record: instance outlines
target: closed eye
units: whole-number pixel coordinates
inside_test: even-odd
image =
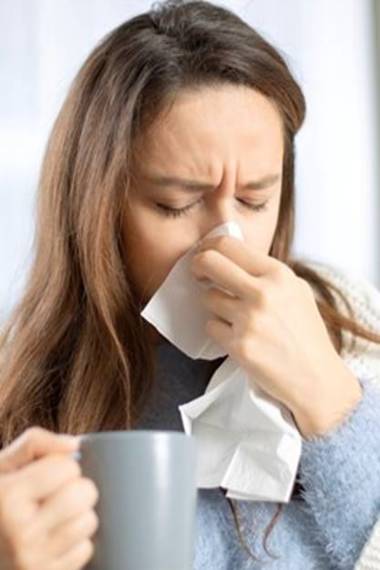
[[[197,200],[197,201],[182,208],[173,208],[163,204],[157,203],[156,205],[166,216],[176,218],[184,215],[192,209],[202,201],[202,199]],[[236,199],[247,208],[256,212],[266,210],[269,200],[265,201],[266,202],[256,204],[245,201],[241,199]]]

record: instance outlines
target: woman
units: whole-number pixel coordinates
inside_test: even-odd
[[[140,317],[141,310],[180,256],[214,227],[231,218],[240,223],[246,242],[228,238],[205,240],[193,260],[194,275],[215,283],[202,300],[211,313],[206,332],[259,381],[261,387],[289,408],[304,440],[297,482],[291,502],[284,504],[227,500],[222,489],[199,490],[195,568],[338,568],[380,568],[379,484],[380,462],[380,379],[379,352],[380,294],[371,284],[326,265],[296,260],[291,253],[294,225],[294,138],[304,121],[305,99],[281,55],[252,28],[227,10],[207,2],[169,1],[129,20],[107,35],[89,56],[76,77],[56,121],[48,144],[40,178],[35,257],[25,292],[4,331],[1,349],[0,427],[2,444],[1,551],[9,569],[34,567],[72,570],[83,566],[92,555],[92,536],[98,524],[93,509],[98,492],[73,468],[72,446],[56,434],[134,428],[182,429],[177,406],[202,394],[220,361],[191,360],[164,339]],[[39,476],[51,482],[37,493]],[[269,535],[275,556],[266,548]]]

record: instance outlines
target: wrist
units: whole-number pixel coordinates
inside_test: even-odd
[[[303,437],[307,439],[313,436],[322,436],[339,427],[356,407],[362,398],[363,392],[360,383],[353,373],[345,366],[338,376],[329,376],[335,380],[333,384],[331,382],[330,390],[326,393],[320,390],[319,397],[314,399],[304,406],[296,406],[291,410],[296,424]]]

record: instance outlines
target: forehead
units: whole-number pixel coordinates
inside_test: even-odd
[[[209,160],[237,160],[242,164],[249,162],[261,163],[263,168],[269,168],[282,160],[283,150],[283,126],[280,114],[272,101],[254,89],[242,86],[225,85],[216,87],[204,87],[197,90],[180,92],[170,107],[153,121],[139,137],[138,145],[143,152],[144,161],[159,167],[170,167],[179,160],[192,169]]]

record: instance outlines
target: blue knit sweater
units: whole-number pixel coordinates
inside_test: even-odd
[[[363,388],[363,397],[357,406],[338,428],[323,436],[303,441],[298,477],[303,488],[300,496],[283,505],[283,509],[266,543],[268,551],[279,558],[271,558],[263,548],[264,532],[277,509],[277,503],[270,502],[234,501],[237,507],[245,541],[258,562],[251,559],[240,543],[230,506],[221,488],[198,490],[196,539],[194,570],[249,570],[267,568],[271,570],[352,570],[379,516],[380,506],[380,388],[363,376],[358,378]],[[203,394],[211,376],[223,359],[211,361],[191,359],[166,340],[156,347],[156,370],[154,391],[138,427],[144,429],[183,430],[178,406]]]

